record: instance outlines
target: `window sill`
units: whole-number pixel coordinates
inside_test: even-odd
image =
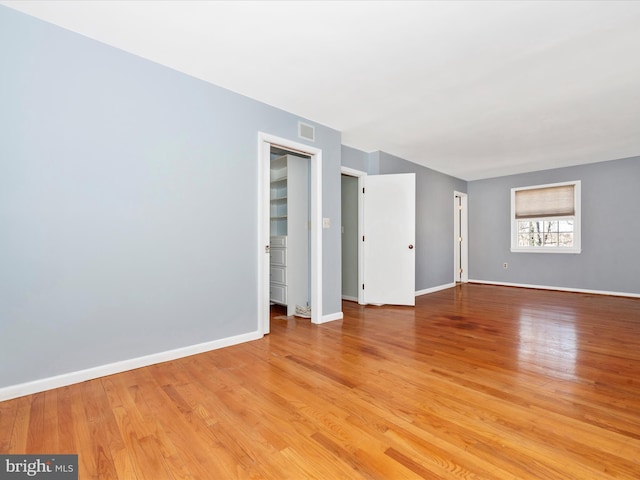
[[[513,248],[513,247],[509,250],[513,253],[548,253],[571,254],[580,254],[582,249],[576,248],[563,248],[551,247],[521,248]]]

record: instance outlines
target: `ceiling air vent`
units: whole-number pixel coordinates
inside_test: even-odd
[[[301,122],[299,122],[298,127],[298,136],[301,138],[306,139],[311,141],[315,141],[315,127],[312,126]]]

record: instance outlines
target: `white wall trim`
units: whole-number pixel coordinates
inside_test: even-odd
[[[558,291],[604,295],[627,297],[640,298],[640,294],[625,292],[619,292],[596,290],[550,286],[504,282],[489,281],[470,279],[469,282],[470,283],[515,287],[537,289]]]
[[[357,177],[366,176],[367,172],[355,169],[349,167],[341,166],[341,174],[345,174],[345,175]]]
[[[353,297],[345,295],[342,295],[342,299],[347,301],[358,302],[358,298],[357,297]]]
[[[270,146],[274,145],[306,154],[311,157],[311,189],[310,193],[311,211],[311,304],[312,308],[311,317],[311,322],[315,324],[322,323],[323,294],[322,289],[322,234],[322,149],[262,132],[258,132],[258,259],[258,330],[265,334],[270,332],[269,303],[269,256],[265,252],[265,246],[270,244],[269,199],[269,170]]]
[[[339,320],[343,319],[343,312],[336,312],[336,313],[325,315],[322,317],[321,321],[317,322],[318,324],[327,323],[332,321]]]
[[[244,334],[189,346],[108,364],[24,383],[0,388],[0,401],[6,400],[74,384],[102,377],[181,358],[238,344],[259,339],[264,336],[258,330]]]
[[[418,291],[415,292],[415,296],[419,296],[432,293],[454,287],[456,286],[456,285],[455,281],[451,283],[442,285]]]

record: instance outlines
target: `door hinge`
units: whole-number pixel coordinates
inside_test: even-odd
[[[462,239],[461,235],[458,240],[459,240],[460,244],[461,243],[463,239]]]
[[[365,187],[362,188],[362,192],[364,195],[365,191]]]
[[[364,291],[365,287],[365,284],[362,284],[362,288]]]
[[[362,239],[363,243],[365,241],[365,237],[363,234]]]

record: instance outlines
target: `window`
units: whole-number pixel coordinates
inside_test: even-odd
[[[565,253],[580,253],[581,249],[580,228],[580,181],[511,189],[511,221],[512,225],[511,252],[542,252]]]

